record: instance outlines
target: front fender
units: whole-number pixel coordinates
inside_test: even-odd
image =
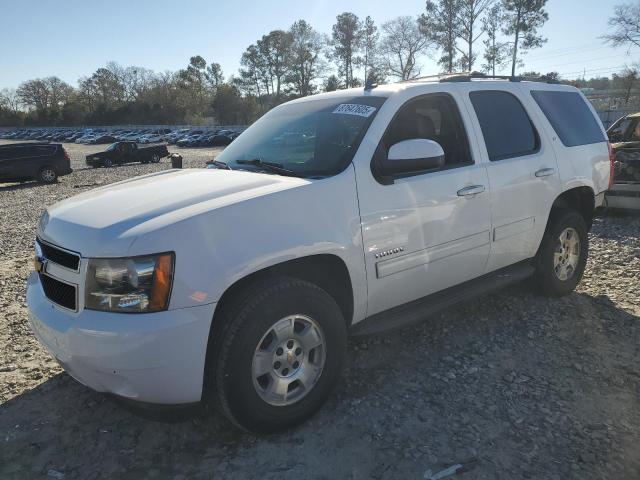
[[[331,254],[340,258],[346,265],[351,279],[354,297],[354,321],[364,317],[366,310],[366,281],[359,211],[356,192],[354,171],[352,165],[335,177],[312,181],[296,187],[243,200],[180,221],[136,239],[130,250],[131,256],[149,251],[149,243],[153,243],[156,251],[174,251],[176,255],[174,283],[170,305],[171,309],[183,308],[218,301],[230,286],[251,274],[286,261],[313,255]]]

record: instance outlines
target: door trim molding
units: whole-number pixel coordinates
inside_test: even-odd
[[[483,247],[490,243],[490,231],[486,230],[481,232],[464,237],[441,244],[436,245],[411,253],[377,262],[376,265],[376,277],[380,278],[399,273],[406,270],[438,261],[471,250]]]

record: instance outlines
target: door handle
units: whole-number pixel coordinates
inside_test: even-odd
[[[473,196],[484,192],[486,188],[482,185],[471,185],[473,186],[468,186],[461,189],[457,191],[457,195],[460,196]]]
[[[535,176],[539,178],[544,177],[550,176],[555,174],[555,169],[553,168],[543,168],[535,172]]]

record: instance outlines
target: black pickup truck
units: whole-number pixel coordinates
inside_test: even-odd
[[[69,156],[62,145],[50,143],[15,143],[0,145],[0,182],[19,181],[33,179],[45,183],[55,183],[58,177],[72,173]]]
[[[86,156],[86,165],[93,167],[111,167],[115,165],[134,162],[149,163],[158,163],[163,158],[170,155],[165,144],[146,147],[139,147],[135,142],[129,141],[120,141],[112,144],[104,151],[91,154]]]

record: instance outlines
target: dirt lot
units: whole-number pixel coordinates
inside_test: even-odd
[[[118,478],[123,479],[302,478],[353,479],[376,478],[429,479],[451,466],[459,465],[455,479],[640,479],[640,217],[608,215],[597,218],[591,236],[591,255],[586,275],[577,292],[563,299],[549,299],[535,295],[526,284],[451,310],[423,324],[381,336],[350,341],[348,365],[341,384],[326,406],[311,421],[285,434],[260,437],[239,433],[214,412],[203,412],[184,422],[164,423],[139,417],[102,395],[90,391],[67,376],[33,338],[27,323],[24,281],[30,269],[35,224],[45,206],[94,186],[169,167],[167,163],[78,171],[50,187],[33,184],[0,185],[0,435],[0,479],[53,478],[78,479]],[[187,167],[200,166],[214,154],[212,149],[181,150]],[[84,153],[101,147],[69,146],[75,168],[81,168]]]

